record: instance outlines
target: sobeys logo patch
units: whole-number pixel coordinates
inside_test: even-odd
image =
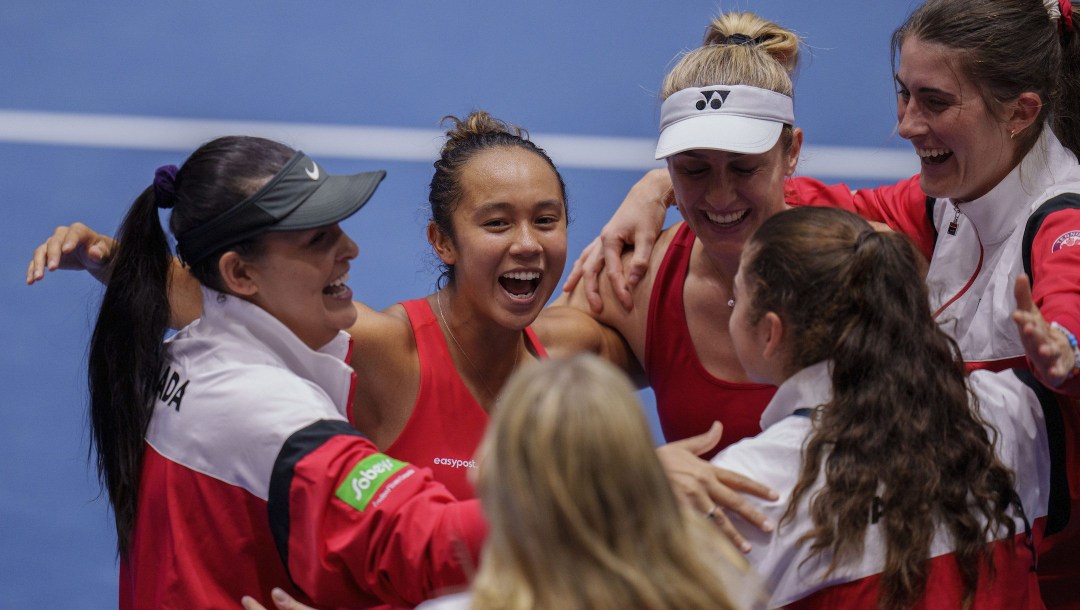
[[[410,465],[381,454],[374,454],[359,462],[352,470],[337,489],[336,494],[342,500],[362,512],[376,496],[384,484],[394,475]]]

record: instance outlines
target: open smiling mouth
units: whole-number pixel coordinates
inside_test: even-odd
[[[952,152],[946,149],[918,149],[917,153],[922,163],[929,165],[938,165],[944,163],[953,156]]]
[[[746,218],[749,213],[748,209],[727,213],[714,213],[704,210],[704,214],[710,222],[725,228],[736,225]]]
[[[537,271],[529,271],[527,272],[512,272],[506,273],[500,276],[498,281],[505,291],[514,298],[526,299],[532,296],[535,292],[539,285],[542,274]]]
[[[322,294],[336,298],[340,298],[347,294],[350,290],[348,286],[344,283],[348,280],[348,274],[347,272],[342,275],[333,281],[322,290]]]

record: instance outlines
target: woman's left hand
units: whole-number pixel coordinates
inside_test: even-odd
[[[1024,348],[1034,373],[1045,384],[1051,387],[1057,387],[1066,381],[1076,364],[1074,351],[1064,334],[1054,329],[1045,319],[1033,301],[1029,279],[1026,275],[1019,275],[1016,280],[1013,291],[1018,305],[1012,316],[1018,328]]]
[[[271,592],[271,596],[277,609],[280,610],[316,610],[301,603],[296,600],[279,588],[274,588]],[[240,602],[245,610],[267,610],[266,608],[250,596],[244,596]]]
[[[749,494],[767,500],[777,500],[777,495],[767,487],[735,472],[714,466],[698,456],[715,447],[721,436],[723,426],[718,422],[714,422],[713,426],[704,434],[663,445],[655,450],[679,500],[711,520],[742,552],[750,552],[751,546],[732,524],[725,511],[732,511],[762,531],[771,532],[775,526],[742,494]]]

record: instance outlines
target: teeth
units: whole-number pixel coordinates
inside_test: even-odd
[[[942,148],[928,148],[926,149],[917,149],[917,153],[920,158],[930,158],[948,154],[952,151]]]
[[[742,210],[742,211],[720,214],[704,211],[709,220],[718,224],[732,224],[742,219],[748,212],[748,210]]]
[[[327,286],[332,287],[338,287],[342,285],[347,281],[349,277],[347,272],[341,276],[333,281]]]
[[[509,272],[500,276],[508,279],[519,280],[534,280],[539,279],[541,274],[536,271],[523,271],[519,272]]]

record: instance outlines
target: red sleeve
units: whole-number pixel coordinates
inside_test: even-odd
[[[919,186],[919,175],[914,176],[891,185],[853,191],[844,184],[827,185],[810,177],[798,177],[787,180],[785,186],[785,197],[788,205],[803,205],[840,208],[857,213],[867,220],[884,223],[894,230],[908,236],[929,261],[936,240],[935,229],[927,214],[926,197]]]
[[[1046,216],[1032,242],[1030,254],[1033,280],[1033,296],[1035,303],[1046,320],[1056,322],[1067,328],[1076,336],[1080,336],[1080,209],[1068,208],[1056,211]],[[1055,390],[1073,396],[1080,396],[1080,376],[1067,382]]]
[[[477,561],[486,526],[477,500],[458,502],[442,485],[433,481],[430,472],[380,454],[374,445],[343,422],[320,421],[291,436],[276,462],[270,490],[270,515],[273,534],[293,582],[318,605],[341,607],[365,607],[375,602],[412,606],[451,587],[462,587]]]

